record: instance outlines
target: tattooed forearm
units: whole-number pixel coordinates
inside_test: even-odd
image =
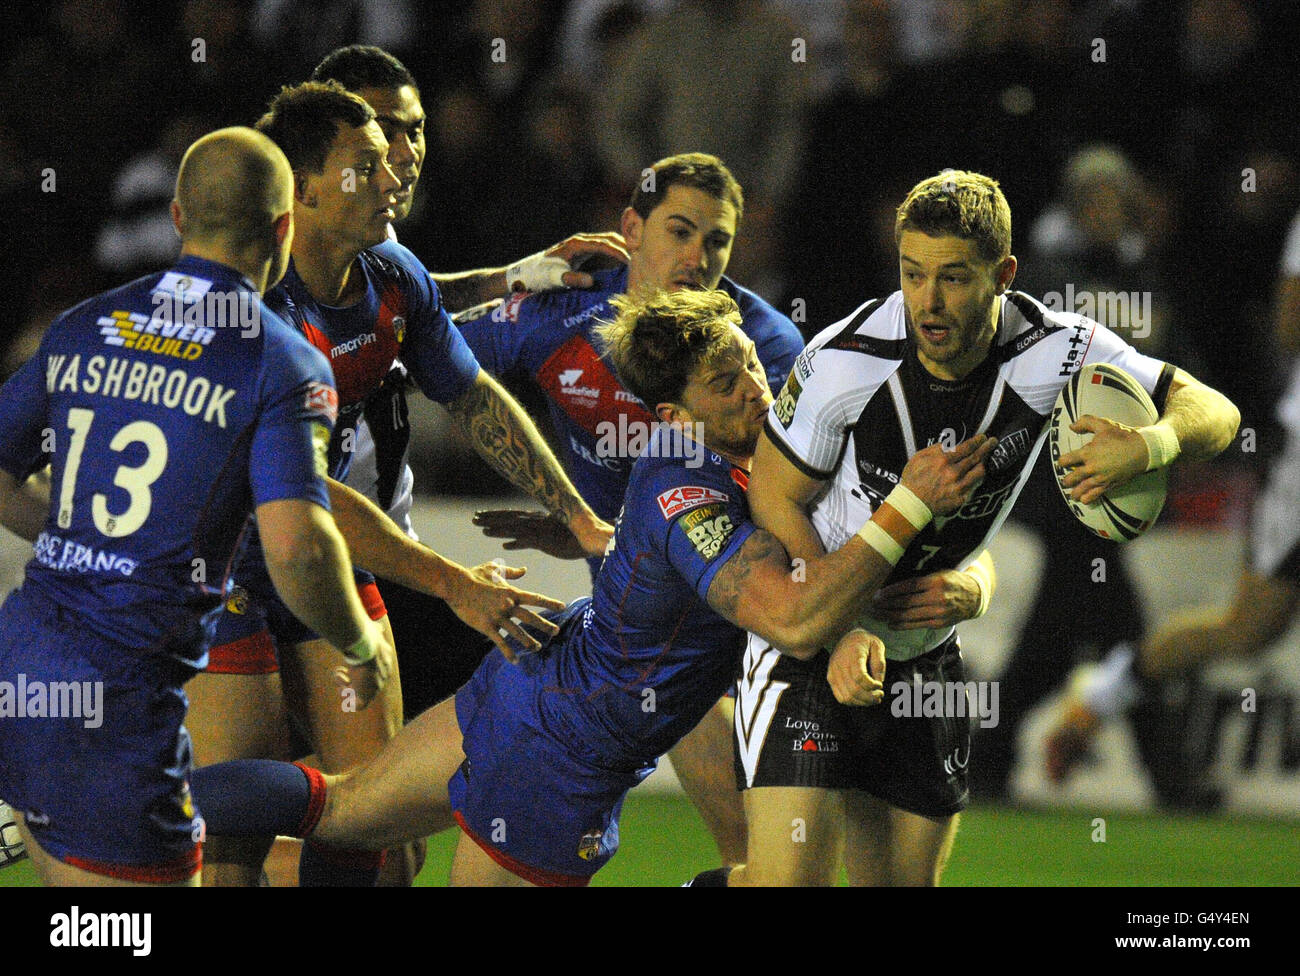
[[[481,371],[477,380],[467,392],[449,406],[452,417],[469,437],[477,453],[512,485],[529,495],[566,525],[579,513],[586,509],[585,504],[563,471],[557,459],[521,406],[487,373]]]
[[[707,596],[709,605],[717,612],[734,623],[739,623],[740,602],[755,567],[774,558],[779,559],[783,566],[787,560],[785,550],[775,536],[761,529],[751,534],[737,553],[720,568],[709,588]]]

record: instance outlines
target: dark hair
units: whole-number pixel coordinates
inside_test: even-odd
[[[980,255],[987,261],[999,261],[1011,254],[1011,215],[1009,205],[997,182],[979,173],[956,170],[946,170],[917,184],[897,210],[894,239],[898,245],[905,230],[916,230],[931,236],[950,235],[975,241]]]
[[[653,412],[660,402],[678,403],[693,373],[725,350],[731,324],[740,325],[741,319],[737,304],[724,292],[717,289],[651,293],[648,297],[618,296],[610,300],[617,317],[613,321],[597,325],[595,331],[605,348],[623,385]]]
[[[321,82],[334,80],[350,91],[356,92],[364,88],[397,89],[409,85],[419,91],[412,73],[396,57],[377,46],[355,44],[335,49],[330,53],[313,69],[310,80]]]
[[[630,205],[643,219],[648,218],[651,212],[661,201],[672,185],[683,185],[700,189],[716,199],[730,202],[735,208],[738,223],[743,213],[743,194],[740,184],[718,157],[699,152],[679,154],[660,160],[642,174],[632,194]]]
[[[282,149],[294,171],[321,173],[341,123],[357,129],[376,118],[374,110],[360,97],[346,90],[336,81],[321,82],[307,81],[295,86],[284,86],[272,100],[267,111],[254,127],[269,137]]]

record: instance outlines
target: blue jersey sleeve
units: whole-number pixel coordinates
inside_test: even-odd
[[[664,470],[672,473],[670,477],[656,479],[653,509],[644,515],[661,525],[667,558],[677,572],[692,586],[703,601],[716,573],[735,554],[756,528],[750,520],[742,489],[734,483],[701,476],[705,471],[676,467]]]
[[[410,314],[412,319],[405,324],[405,334],[401,341],[401,359],[424,394],[431,399],[444,404],[459,398],[476,381],[480,363],[452,321],[426,268],[408,249],[395,242],[386,242],[373,250],[402,266],[412,280]]]
[[[495,376],[506,376],[520,367],[525,343],[537,320],[536,309],[539,303],[531,294],[518,293],[478,314],[472,314],[458,324],[463,337],[482,366]]]
[[[329,366],[323,355],[286,327],[284,332],[267,329],[262,368],[262,406],[250,447],[250,482],[255,506],[280,499],[303,499],[330,508],[324,479],[327,472],[327,452],[338,404]]]
[[[0,467],[18,480],[25,480],[28,475],[42,466],[47,457],[42,444],[42,432],[49,423],[45,368],[45,344],[42,343],[40,352],[29,360],[0,390],[0,431],[4,431],[0,443]]]

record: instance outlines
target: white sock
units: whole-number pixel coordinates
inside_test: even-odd
[[[1139,697],[1140,691],[1133,669],[1134,647],[1127,642],[1121,642],[1112,648],[1095,672],[1079,691],[1084,705],[1100,717],[1112,717],[1126,711]]]

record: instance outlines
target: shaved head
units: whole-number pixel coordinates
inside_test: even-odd
[[[267,244],[275,218],[293,210],[293,176],[285,155],[270,138],[248,127],[229,127],[212,132],[193,143],[182,158],[176,186],[177,227],[186,244],[213,244],[236,250]]]

